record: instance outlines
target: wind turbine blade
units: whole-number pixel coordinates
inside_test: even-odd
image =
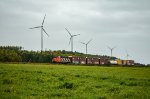
[[[89,44],[92,40],[93,39],[89,40],[87,44]]]
[[[49,36],[47,32],[46,32],[44,28],[41,29],[47,34],[48,38]]]
[[[77,35],[73,35],[73,36],[77,36],[81,34],[75,34]]]
[[[35,27],[30,28],[28,29],[40,28],[42,27],[40,26]]]
[[[43,25],[45,20],[46,14],[45,15],[42,23],[42,27]]]
[[[113,49],[117,48],[116,47],[116,46],[112,48]]]
[[[107,47],[108,49],[112,49],[108,46]]]
[[[87,43],[82,42],[79,43],[87,45],[85,44]]]
[[[67,32],[68,32],[70,36],[72,36],[70,32],[69,32],[67,28],[65,28]]]

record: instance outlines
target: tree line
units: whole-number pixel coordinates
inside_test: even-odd
[[[33,51],[23,50],[23,47],[19,46],[0,46],[0,62],[27,62],[42,63],[51,63],[52,58],[57,56],[61,56],[65,57],[70,56],[82,56],[86,57],[88,55],[78,52],[74,52],[62,50],[58,50],[52,51],[53,50],[44,51],[40,52],[42,51]],[[104,56],[94,55],[89,54],[88,56],[91,57],[104,57],[108,58],[108,56]]]

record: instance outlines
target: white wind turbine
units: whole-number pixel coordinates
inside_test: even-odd
[[[111,53],[111,58],[112,56],[113,50],[117,47],[114,47],[112,48],[108,46],[107,46],[109,50],[110,48]]]
[[[41,53],[43,50],[43,31],[46,35],[47,33],[48,38],[49,36],[47,32],[46,32],[43,26],[45,19],[46,15],[46,13],[42,22],[41,26],[37,26],[32,28],[28,28],[31,29],[40,28],[41,30]]]
[[[87,48],[88,44],[93,40],[91,38],[87,43],[81,42],[80,43],[85,45],[86,47],[86,56],[87,54]]]
[[[126,57],[128,61],[129,57],[131,57],[126,50]]]
[[[71,50],[73,53],[73,37],[80,35],[81,34],[72,35],[67,28],[65,28],[68,33],[69,33],[70,37],[69,45],[71,42]]]

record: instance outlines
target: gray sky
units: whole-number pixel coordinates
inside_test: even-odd
[[[28,50],[40,50],[41,47],[40,42],[40,29],[28,29],[31,27],[42,25],[41,24],[45,13],[47,15],[45,21],[44,25],[45,29],[50,36],[51,37],[47,37],[44,33],[44,49],[59,50],[66,50],[70,51],[70,45],[68,45],[70,36],[69,35],[64,28],[67,27],[72,34],[82,34],[74,38],[74,51],[82,52],[85,53],[85,46],[78,42],[86,42],[91,39],[94,39],[88,46],[88,53],[93,54],[110,55],[110,50],[106,47],[108,46],[112,47],[116,46],[116,48],[113,52],[113,55],[117,57],[122,59],[126,59],[126,50],[131,57],[128,58],[133,59],[137,62],[143,63],[147,64],[150,63],[150,28],[150,0],[0,0],[0,46],[7,45],[14,45],[21,46]]]

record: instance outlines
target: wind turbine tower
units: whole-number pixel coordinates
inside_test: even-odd
[[[69,46],[71,42],[71,50],[73,53],[73,37],[80,35],[81,34],[72,35],[67,28],[65,28],[68,33],[69,33],[70,37]]]
[[[130,56],[126,50],[126,54],[127,60],[128,60]]]
[[[47,33],[48,38],[49,36],[47,32],[46,32],[43,26],[45,20],[46,14],[45,15],[42,22],[41,26],[37,26],[32,28],[28,28],[31,29],[40,28],[41,30],[41,53],[43,50],[43,31],[46,35]]]
[[[92,39],[87,42],[88,43],[80,42],[80,43],[85,45],[86,47],[86,56],[87,54],[87,48],[88,44],[92,41]]]
[[[113,50],[117,47],[114,47],[112,48],[108,46],[107,46],[109,50],[110,48],[111,53],[111,58],[112,56]]]

